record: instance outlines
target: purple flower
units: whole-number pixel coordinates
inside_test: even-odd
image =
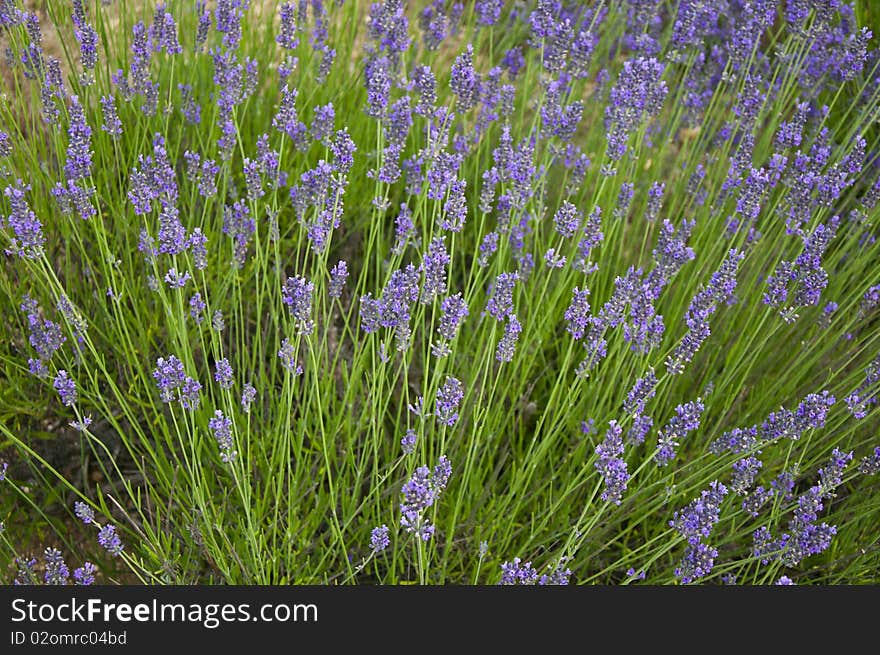
[[[95,519],[94,510],[85,503],[77,500],[74,504],[75,515],[86,525],[93,523]]]
[[[675,408],[676,414],[660,431],[658,437],[658,449],[653,458],[658,466],[664,466],[674,459],[679,444],[678,440],[684,437],[690,432],[698,428],[700,424],[700,417],[705,407],[699,398],[695,401],[679,405]]]
[[[208,424],[219,447],[222,461],[228,464],[236,460],[237,452],[233,450],[234,446],[234,442],[232,434],[232,420],[224,415],[221,410],[216,410],[213,418],[210,419]]]
[[[250,412],[250,407],[256,398],[257,394],[255,387],[251,383],[247,383],[243,386],[241,400],[242,411],[246,414]]]
[[[440,227],[444,230],[454,232],[459,232],[463,229],[467,216],[467,203],[465,195],[466,182],[463,180],[456,180],[449,185],[449,195],[443,210],[443,215],[440,221]]]
[[[477,265],[481,267],[485,267],[488,265],[490,257],[498,250],[499,234],[495,231],[491,231],[485,235],[479,247],[479,254],[477,260]]]
[[[401,439],[401,446],[404,454],[408,455],[414,452],[418,436],[415,430],[408,429],[405,434]]]
[[[314,322],[312,318],[312,299],[314,284],[302,276],[288,277],[282,289],[282,302],[289,306],[297,331],[302,334],[310,333],[314,327]]]
[[[617,505],[621,504],[623,494],[626,490],[629,477],[626,461],[623,459],[624,445],[621,437],[622,429],[617,422],[612,420],[606,433],[604,440],[596,447],[595,452],[598,458],[594,465],[603,478],[605,487],[601,497],[604,501],[612,502]]]
[[[416,114],[427,117],[434,113],[436,100],[436,79],[430,67],[426,65],[417,65],[413,73],[413,81],[415,89],[418,94],[418,99],[414,110]]]
[[[313,121],[310,128],[310,132],[312,139],[319,142],[323,141],[332,134],[334,125],[335,115],[335,111],[332,103],[328,103],[327,105],[316,107]]]
[[[770,501],[772,494],[769,490],[762,486],[758,486],[742,501],[742,509],[751,516],[755,517],[759,516],[760,511],[763,506]]]
[[[683,584],[687,584],[704,577],[709,574],[714,564],[714,560],[718,554],[717,549],[702,543],[698,542],[689,545],[681,562],[674,572],[675,576],[679,578]]]
[[[452,64],[450,85],[456,97],[456,109],[463,113],[475,105],[477,101],[480,83],[480,77],[473,67],[473,46],[468,44],[465,52],[459,55]]]
[[[294,375],[301,375],[303,371],[302,366],[296,363],[296,354],[294,346],[286,337],[282,343],[281,347],[277,354],[280,359],[284,368]]]
[[[519,279],[519,274],[515,272],[511,273],[500,273],[490,288],[489,297],[487,304],[486,311],[497,320],[502,321],[507,316],[513,313],[513,293],[516,281]]]
[[[224,358],[216,361],[214,378],[221,388],[226,389],[230,389],[233,384],[233,370],[227,358]]]
[[[609,103],[605,111],[605,117],[608,136],[608,155],[613,160],[619,160],[626,153],[629,135],[639,127],[643,121],[659,114],[668,91],[667,83],[661,79],[664,72],[664,66],[654,58],[639,57],[625,62],[616,85],[610,90]]]
[[[97,51],[98,35],[95,29],[88,23],[84,5],[81,1],[74,1],[74,10],[72,16],[74,24],[74,35],[80,46],[80,60],[85,72],[83,82],[88,85],[93,81],[92,74],[97,63],[98,56]]]
[[[551,585],[568,585],[572,571],[565,567],[566,558],[562,558],[549,575],[539,575],[537,570],[533,568],[531,562],[522,563],[521,558],[514,558],[513,562],[503,562],[502,567],[502,576],[499,585],[536,585],[540,586]]]
[[[666,362],[667,371],[671,374],[683,373],[685,365],[691,361],[703,343],[710,335],[709,319],[715,312],[720,303],[732,299],[736,284],[736,277],[739,265],[744,257],[744,252],[733,249],[729,251],[726,258],[711,277],[709,283],[693,297],[686,312],[687,332],[676,346]]]
[[[370,543],[372,553],[377,554],[387,548],[390,544],[389,533],[389,529],[387,525],[384,524],[372,529]]]
[[[175,356],[171,355],[166,358],[161,357],[157,360],[157,364],[156,368],[153,372],[153,376],[160,391],[160,396],[163,402],[171,402],[173,398],[172,392],[181,387],[186,377],[182,363]]]
[[[877,404],[880,393],[880,387],[877,386],[880,381],[880,353],[869,363],[865,370],[865,378],[858,388],[846,397],[845,402],[850,412],[855,418],[860,420],[865,418],[868,414],[872,405]]]
[[[6,158],[11,157],[13,151],[10,137],[6,132],[0,131],[0,158]]]
[[[684,220],[678,228],[668,221],[664,221],[658,239],[657,245],[653,252],[655,267],[651,270],[646,279],[650,296],[654,301],[659,297],[662,289],[683,266],[687,262],[695,258],[695,252],[685,244],[696,223],[692,221]]]
[[[433,505],[447,484],[451,473],[451,466],[446,456],[441,456],[433,472],[426,466],[420,466],[403,486],[401,490],[402,499],[400,503],[401,519],[401,525],[407,532],[415,534],[424,541],[428,541],[434,533],[435,528],[425,516],[425,511]]]
[[[175,268],[170,268],[166,274],[164,280],[171,288],[183,288],[191,278],[190,272],[186,271],[181,275]]]
[[[825,467],[819,469],[819,487],[824,498],[829,498],[833,496],[833,490],[842,484],[843,480],[843,474],[849,463],[853,458],[853,451],[843,452],[834,447],[831,458]]]
[[[43,52],[41,46],[42,37],[40,28],[39,17],[34,13],[27,13],[16,10],[19,18],[18,22],[24,22],[27,32],[29,42],[21,56],[21,61],[24,65],[25,69],[25,76],[31,79],[36,79],[43,68]]]
[[[421,291],[420,302],[424,304],[430,304],[437,296],[447,293],[446,268],[450,262],[450,257],[445,248],[445,241],[443,237],[436,237],[430,244],[422,262],[420,270],[424,275],[424,283]]]
[[[516,346],[522,327],[515,314],[508,314],[503,336],[499,342],[496,351],[496,357],[497,361],[504,363],[512,361],[514,356]]]
[[[438,327],[438,333],[445,339],[450,340],[454,339],[459,329],[469,314],[466,302],[462,297],[462,293],[457,293],[444,299],[441,304],[441,314],[440,323]]]
[[[45,362],[49,361],[57,350],[59,350],[66,340],[59,325],[49,320],[42,319],[38,303],[29,296],[25,295],[19,309],[26,313],[29,327],[29,342],[39,355],[39,360],[35,360],[32,370],[37,369],[46,375]]]
[[[330,145],[330,149],[333,156],[333,168],[343,175],[347,174],[353,164],[356,147],[354,143],[348,134],[347,129],[343,129],[336,132],[335,136]]]
[[[5,219],[0,214],[0,227],[8,226],[14,235],[10,240],[10,248],[5,251],[7,255],[15,254],[22,258],[31,259],[37,259],[43,255],[46,241],[42,231],[42,224],[30,207],[25,197],[26,192],[30,191],[31,187],[18,180],[15,186],[7,186],[3,191],[10,204],[11,212]]]
[[[200,293],[196,292],[189,300],[190,314],[197,324],[201,324],[203,317],[203,313],[206,308],[206,305]]]
[[[298,28],[296,21],[296,13],[294,3],[289,3],[285,2],[279,7],[280,21],[280,32],[275,39],[277,43],[287,50],[294,50],[298,47],[299,39],[297,34]]]
[[[295,147],[302,148],[307,144],[307,129],[304,123],[299,119],[296,108],[296,102],[298,94],[297,89],[285,85],[281,90],[281,100],[277,111],[272,121],[272,126],[292,140]]]
[[[577,247],[578,255],[572,262],[573,267],[584,274],[588,274],[596,270],[598,266],[592,263],[590,259],[590,255],[593,248],[600,244],[604,240],[604,235],[601,230],[601,209],[598,205],[591,213],[588,218],[583,230],[583,237],[579,242]]]
[[[33,585],[37,584],[37,579],[35,569],[37,562],[35,558],[25,559],[16,557],[14,561],[17,568],[17,573],[12,584],[17,586],[28,585]]]
[[[380,117],[384,115],[389,99],[391,87],[391,79],[389,71],[390,61],[388,57],[382,56],[371,56],[365,64],[365,81],[367,92],[367,114],[372,117]]]
[[[62,403],[66,406],[72,406],[76,403],[77,397],[77,392],[75,382],[68,375],[67,371],[63,370],[59,370],[54,380],[53,385],[61,398]]]
[[[411,264],[406,267],[393,272],[379,299],[373,299],[370,293],[361,298],[361,326],[368,333],[376,331],[379,327],[394,328],[398,350],[405,350],[408,346],[411,333],[410,320],[412,306],[419,298],[418,273],[415,267]]]
[[[880,472],[880,446],[874,448],[874,450],[872,454],[863,458],[860,463],[859,468],[859,473],[863,475],[873,475]]]
[[[98,535],[98,542],[108,553],[114,556],[121,555],[124,547],[120,538],[116,531],[115,526],[109,524],[100,528]]]
[[[242,201],[236,201],[230,206],[224,207],[223,224],[223,232],[231,237],[234,243],[233,248],[234,252],[233,257],[235,265],[239,268],[243,266],[246,259],[248,242],[256,230],[256,224],[246,204]]]
[[[370,6],[369,19],[369,37],[376,45],[380,51],[388,53],[393,63],[395,70],[399,64],[400,55],[408,50],[410,43],[410,38],[408,34],[408,19],[405,12],[405,4],[397,0],[386,0],[382,2],[375,2]]]
[[[583,217],[574,205],[567,201],[563,201],[553,218],[555,230],[561,235],[566,238],[573,237],[578,228]]]
[[[119,138],[123,133],[122,124],[118,116],[114,96],[103,96],[100,101],[102,108],[103,121],[101,129],[109,134],[115,140]]]
[[[246,157],[243,161],[243,171],[245,179],[248,199],[253,201],[262,197],[266,194],[262,186],[261,163],[256,160],[252,160]]]
[[[583,337],[590,323],[591,315],[591,308],[588,298],[590,294],[589,289],[585,287],[582,291],[576,287],[573,290],[573,297],[571,303],[563,316],[568,323],[566,330],[571,334],[574,339],[579,340]]]
[[[512,562],[504,562],[502,565],[502,577],[499,585],[533,585],[537,584],[538,576],[537,570],[533,568],[531,562],[527,562],[523,564],[521,558],[516,557]]]
[[[476,0],[475,9],[478,24],[484,26],[492,26],[499,20],[503,4],[503,0]]]
[[[69,578],[69,570],[59,550],[55,548],[46,548],[44,552],[45,567],[44,576],[44,581],[46,585],[67,585]]]
[[[669,525],[675,529],[693,545],[699,543],[701,537],[708,537],[713,527],[719,520],[721,504],[724,497],[728,492],[727,488],[721,483],[717,481],[712,481],[708,489],[702,491],[700,497],[691,502],[687,507],[680,511],[676,511]]]
[[[198,381],[187,376],[184,380],[180,392],[180,400],[182,408],[194,411],[199,407],[200,401],[200,393],[202,386]]]
[[[647,374],[637,380],[629,392],[623,406],[625,412],[632,415],[641,415],[644,411],[646,402],[655,396],[658,380],[652,368]]]
[[[730,484],[731,490],[738,495],[745,496],[752,485],[763,465],[761,461],[753,456],[747,456],[736,461],[733,465],[734,476]]]
[[[435,412],[438,421],[447,426],[454,426],[459,417],[459,407],[464,397],[464,392],[462,384],[459,380],[451,376],[447,376],[445,382],[437,392]]]
[[[154,51],[159,52],[164,49],[170,55],[180,54],[183,50],[179,42],[177,34],[177,25],[172,15],[165,11],[165,4],[159,4],[156,8],[154,16],[154,21],[151,31]]]
[[[89,562],[85,562],[82,567],[75,569],[73,573],[75,584],[83,586],[93,585],[95,579],[95,574],[97,571],[97,567],[93,564]]]
[[[71,96],[70,117],[70,124],[68,130],[69,142],[67,152],[67,157],[64,169],[66,178],[70,182],[86,178],[91,175],[92,160],[91,141],[91,130],[86,121],[84,112],[77,96]]]
[[[780,313],[787,322],[792,322],[795,316],[791,307],[783,306],[789,298],[788,285],[794,285],[794,294],[791,300],[794,307],[800,307],[817,305],[828,282],[828,274],[822,267],[822,256],[836,232],[839,218],[835,217],[826,225],[818,225],[814,231],[803,239],[803,252],[793,261],[782,261],[771,276],[767,278],[767,291],[764,296],[764,303],[779,308]]]
[[[349,274],[346,262],[341,259],[330,271],[330,280],[328,294],[331,298],[341,298],[344,287]]]
[[[630,443],[637,444],[644,443],[646,437],[653,426],[653,417],[643,414],[639,414],[634,416],[632,425],[627,434],[627,439]]]

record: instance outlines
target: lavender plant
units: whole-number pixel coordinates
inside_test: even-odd
[[[434,2],[397,0],[55,2],[38,14],[13,0],[0,3],[4,83],[0,119],[0,331],[0,533],[3,579],[32,582],[236,583],[789,584],[877,582],[880,563],[877,432],[880,425],[880,206],[880,61],[868,23],[870,4],[795,0]],[[90,560],[70,574],[74,553]]]

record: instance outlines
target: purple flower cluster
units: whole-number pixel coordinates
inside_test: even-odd
[[[669,524],[687,540],[688,544],[683,558],[674,573],[685,585],[708,575],[711,570],[718,553],[716,549],[704,543],[704,539],[710,536],[712,529],[719,521],[722,501],[729,491],[724,485],[716,480],[711,483],[708,489],[702,491],[700,497],[691,502],[685,509],[675,512]]]
[[[467,305],[460,292],[442,300],[440,321],[438,327],[438,332],[441,338],[439,342],[432,345],[432,353],[438,357],[445,357],[451,353],[449,342],[453,340],[469,314]]]
[[[46,365],[65,342],[67,338],[63,335],[59,325],[50,320],[42,318],[39,306],[35,300],[26,295],[20,306],[21,311],[26,312],[29,330],[29,342],[38,354],[38,358],[28,359],[29,369],[32,374],[42,377],[49,375]]]
[[[282,302],[289,307],[297,332],[301,334],[311,333],[314,328],[314,321],[312,317],[312,308],[314,284],[301,276],[288,277],[282,289]]]
[[[794,412],[785,408],[770,413],[760,425],[754,425],[748,428],[736,428],[725,433],[710,444],[709,449],[713,454],[719,455],[725,452],[740,454],[755,451],[763,445],[785,437],[797,441],[806,430],[821,428],[825,423],[829,409],[835,404],[835,397],[826,390],[818,394],[808,394],[799,404]]]
[[[256,224],[247,205],[242,201],[236,201],[231,205],[227,205],[224,209],[222,231],[233,239],[233,264],[240,269],[246,261],[248,244],[256,229]]]
[[[822,267],[822,256],[836,233],[839,220],[836,216],[826,225],[819,225],[809,236],[805,236],[803,252],[793,261],[782,261],[771,276],[767,278],[767,290],[764,296],[764,303],[776,307],[787,322],[792,322],[796,319],[795,308],[818,305],[822,292],[828,283],[828,274]],[[789,299],[789,285],[794,285],[794,292]]]
[[[853,458],[853,452],[844,452],[835,448],[827,464],[819,470],[819,481],[798,497],[787,528],[778,538],[774,538],[769,528],[764,525],[753,533],[753,554],[761,559],[763,564],[778,560],[785,566],[795,566],[809,556],[823,552],[830,546],[831,541],[837,530],[835,526],[819,521],[819,514],[824,508],[823,500],[832,498],[835,490],[843,481],[843,473]]]
[[[686,312],[687,331],[665,363],[669,374],[679,374],[683,372],[686,364],[691,362],[700,347],[711,334],[709,320],[722,302],[730,301],[733,297],[737,282],[736,277],[739,265],[744,258],[744,253],[735,249],[729,251],[721,265],[711,277],[709,283],[693,297]]]
[[[98,542],[108,553],[114,556],[118,556],[122,554],[124,548],[121,539],[117,533],[115,526],[108,524],[100,528],[98,534]]]
[[[380,327],[393,328],[398,350],[404,350],[408,347],[411,335],[410,319],[413,306],[419,298],[419,274],[414,265],[410,264],[404,268],[394,271],[379,298],[375,299],[369,293],[361,297],[360,317],[362,329],[368,333],[375,332]]]
[[[694,500],[683,510],[675,512],[669,525],[677,530],[690,544],[694,544],[709,536],[714,526],[719,520],[722,501],[728,492],[727,487],[717,480],[710,483],[709,488],[702,491],[700,497]]]
[[[349,273],[345,260],[340,260],[330,271],[330,280],[328,290],[329,297],[334,298],[341,298]]]
[[[874,450],[872,454],[863,458],[859,465],[859,472],[863,475],[874,475],[880,472],[880,446],[874,448]]]
[[[227,358],[222,358],[216,362],[215,367],[214,379],[222,389],[230,389],[233,385],[233,370]]]
[[[281,347],[277,354],[283,366],[287,371],[296,376],[303,374],[303,367],[297,363],[295,345],[286,337],[282,342]]]
[[[11,231],[13,236],[9,240],[11,246],[4,251],[8,255],[16,254],[19,258],[36,259],[43,255],[46,239],[42,230],[42,223],[31,209],[25,195],[32,188],[19,180],[16,184],[5,188],[3,193],[10,203],[10,213],[6,216],[0,215],[0,229],[7,226]]]
[[[450,257],[446,250],[444,237],[437,237],[429,244],[419,271],[424,275],[424,282],[421,290],[420,303],[429,304],[438,296],[445,294],[447,290],[446,269],[450,262]]]
[[[196,380],[186,375],[182,363],[173,354],[166,357],[159,357],[153,372],[153,377],[160,392],[160,397],[163,402],[170,403],[177,397],[184,409],[194,410],[198,408],[200,401],[201,384]]]
[[[401,447],[404,454],[407,455],[412,454],[415,450],[418,437],[417,433],[413,429],[408,429],[405,434],[401,439]]]
[[[63,370],[59,370],[53,382],[53,386],[59,394],[62,402],[65,406],[73,406],[77,400],[77,392],[75,382],[68,375],[67,371]]]
[[[389,529],[387,525],[384,524],[372,529],[370,543],[372,554],[377,554],[387,548],[390,544]]]
[[[609,100],[605,113],[605,119],[608,132],[608,155],[614,161],[621,159],[628,149],[628,136],[646,120],[658,115],[668,92],[666,82],[662,80],[664,66],[654,58],[637,57],[626,61],[615,85],[610,91]]]
[[[438,421],[443,424],[450,427],[455,425],[459,417],[459,408],[464,396],[464,391],[462,383],[456,378],[448,375],[444,383],[437,392],[435,414]]]
[[[856,419],[864,419],[868,414],[872,406],[877,404],[880,397],[880,353],[869,364],[865,370],[865,378],[858,388],[846,397],[845,402],[849,410]]]
[[[494,282],[490,288],[486,311],[498,321],[503,321],[505,318],[513,313],[513,294],[516,282],[521,278],[517,272],[506,272],[498,275]]]
[[[622,436],[622,428],[614,421],[610,421],[604,440],[596,447],[595,452],[598,458],[595,463],[595,467],[603,477],[605,487],[602,493],[602,500],[612,502],[617,505],[621,504],[623,494],[626,490],[629,477],[626,461],[623,459],[624,447]]]
[[[425,511],[433,505],[447,485],[452,472],[451,466],[446,456],[441,456],[432,471],[426,466],[419,466],[411,477],[403,486],[401,492],[402,498],[400,504],[401,517],[400,522],[406,532],[415,534],[424,541],[429,541],[435,531],[435,527],[425,515]]]
[[[517,557],[511,562],[504,562],[501,567],[502,575],[499,585],[568,585],[572,571],[565,566],[567,560],[563,557],[550,574],[539,574],[538,570],[534,568],[530,562],[523,563],[521,559]]]
[[[208,426],[218,444],[220,450],[221,458],[225,463],[230,463],[236,461],[237,453],[234,449],[234,439],[232,433],[233,424],[231,418],[225,416],[221,410],[216,410],[214,416],[208,421]]]
[[[677,447],[681,444],[677,441],[699,427],[701,415],[705,407],[699,398],[697,400],[676,406],[675,411],[676,415],[659,431],[657,450],[654,455],[654,461],[659,466],[665,466],[674,459]]]

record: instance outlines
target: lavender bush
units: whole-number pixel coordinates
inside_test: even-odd
[[[287,583],[877,583],[880,360],[880,166],[878,160],[880,77],[865,5],[828,0],[426,1],[382,0],[51,2],[39,14],[1,0],[5,90],[0,108],[0,309],[4,318],[0,334],[0,537],[7,562],[0,575],[17,582]]]

